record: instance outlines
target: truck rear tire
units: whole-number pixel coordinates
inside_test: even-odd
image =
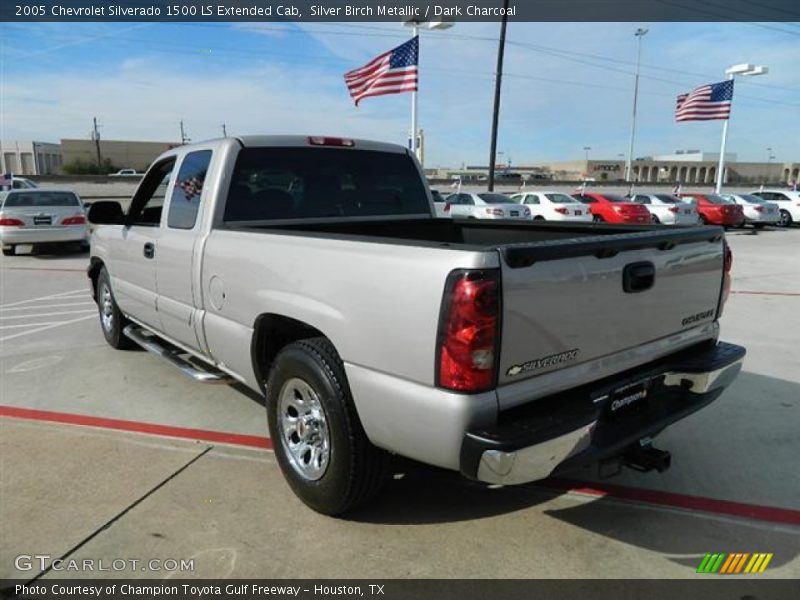
[[[334,347],[326,338],[319,337],[293,342],[282,349],[275,358],[266,383],[266,403],[269,429],[276,457],[283,474],[293,491],[307,506],[322,514],[339,515],[363,505],[376,495],[387,478],[390,464],[390,454],[370,444],[357,415],[341,361]]]
[[[123,330],[130,322],[121,312],[116,303],[111,289],[110,278],[105,267],[102,267],[98,276],[96,291],[96,302],[98,307],[101,329],[108,344],[117,349],[125,350],[135,348],[137,344],[123,334]]]

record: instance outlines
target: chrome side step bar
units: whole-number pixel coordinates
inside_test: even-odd
[[[149,352],[161,358],[174,367],[180,370],[183,374],[200,383],[228,383],[233,379],[226,374],[209,367],[205,370],[182,356],[187,354],[181,350],[168,345],[142,327],[132,324],[124,327],[123,334]]]

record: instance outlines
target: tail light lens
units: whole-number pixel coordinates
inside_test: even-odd
[[[560,214],[567,215],[568,213],[568,209],[566,208],[555,208],[554,211]]]
[[[440,320],[437,349],[437,382],[440,387],[460,392],[477,393],[495,387],[498,350],[500,312],[499,271],[487,270],[458,270],[450,274],[447,281]]]
[[[679,208],[675,206],[671,206],[670,208],[669,206],[669,211],[673,213],[678,213],[680,209]]]
[[[760,213],[764,211],[764,208],[761,206],[758,206],[754,207],[755,211],[759,212]]]
[[[450,208],[450,203],[445,203],[444,210],[444,212],[449,212]]]
[[[0,217],[0,226],[23,226],[24,222],[18,219],[4,217]]]
[[[488,215],[489,214],[497,216],[504,216],[504,212],[502,209],[498,208],[486,208],[485,211]]]
[[[66,218],[61,221],[61,225],[80,225],[86,223],[86,217],[82,216],[75,216]]]

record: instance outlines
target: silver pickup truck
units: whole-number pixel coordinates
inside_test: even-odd
[[[745,349],[718,341],[718,319],[727,296],[732,258],[721,228],[644,226],[437,219],[421,167],[403,146],[330,137],[257,136],[225,139],[175,148],[159,157],[144,176],[126,212],[115,202],[95,202],[88,219],[98,225],[92,237],[89,273],[105,338],[115,349],[140,344],[200,382],[238,381],[265,395],[269,428],[278,462],[293,491],[313,510],[338,515],[370,500],[385,479],[394,454],[463,473],[466,477],[493,484],[521,484],[591,463],[660,471],[669,467],[670,453],[654,448],[650,440],[664,428],[713,402],[740,371]]]

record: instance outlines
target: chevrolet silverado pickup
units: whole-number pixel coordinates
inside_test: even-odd
[[[113,201],[93,203],[88,218],[98,226],[92,235],[89,274],[104,337],[113,348],[144,347],[202,383],[237,381],[265,396],[268,426],[278,463],[292,490],[311,508],[330,515],[345,513],[373,497],[388,474],[393,454],[456,471],[473,480],[502,485],[530,482],[592,463],[661,471],[669,466],[670,453],[653,447],[651,439],[664,428],[713,402],[739,373],[745,350],[719,340],[718,320],[727,296],[732,258],[721,227],[660,228],[656,226],[437,218],[423,172],[414,157],[402,146],[332,137],[246,136],[177,147],[160,156],[148,170],[126,210]]]

